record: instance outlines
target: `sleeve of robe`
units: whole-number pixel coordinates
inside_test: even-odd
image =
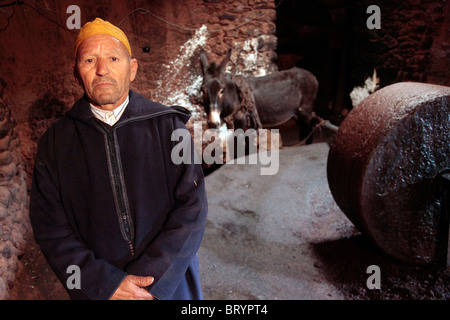
[[[163,300],[170,299],[183,278],[189,265],[195,257],[200,246],[206,222],[207,208],[207,202],[203,172],[200,164],[195,164],[195,150],[192,139],[184,125],[179,120],[175,120],[172,129],[185,128],[187,133],[184,138],[190,140],[191,154],[191,163],[183,163],[180,172],[180,177],[174,191],[175,204],[158,236],[149,244],[140,258],[127,265],[126,269],[127,273],[145,276],[150,275],[156,279],[150,288],[150,292],[159,299]]]
[[[72,265],[78,266],[81,272],[80,281],[80,289],[76,288],[67,290],[72,299],[91,299],[100,300],[109,299],[121,283],[127,274],[123,271],[104,261],[96,259],[94,255],[79,239],[67,219],[61,203],[55,167],[53,141],[52,136],[54,132],[50,129],[41,139],[35,165],[30,202],[30,217],[36,242],[40,245],[41,249],[54,272],[64,286],[68,283],[77,284],[72,277],[73,271],[66,269]]]

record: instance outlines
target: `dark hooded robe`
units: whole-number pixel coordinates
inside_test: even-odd
[[[41,138],[36,159],[30,203],[30,217],[35,238],[51,267],[68,292],[72,299],[109,299],[127,275],[153,276],[155,280],[147,289],[158,299],[202,299],[200,286],[197,254],[205,228],[207,209],[205,186],[201,165],[194,161],[193,143],[188,144],[192,147],[192,160],[177,164],[171,159],[172,150],[178,142],[171,139],[172,132],[177,129],[186,129],[185,125],[190,117],[189,111],[180,107],[167,107],[148,100],[131,90],[129,103],[118,122],[110,126],[96,119],[91,111],[89,101],[83,96],[63,118],[54,123]],[[78,267],[80,271],[79,288],[70,285],[73,266]]]

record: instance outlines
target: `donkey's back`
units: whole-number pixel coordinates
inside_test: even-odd
[[[315,76],[310,72],[306,70],[294,67],[290,69],[274,73],[266,76],[260,77],[246,78],[252,90],[260,119],[265,127],[275,127],[287,121],[291,118],[301,109],[304,114],[310,115],[313,111],[313,106],[318,90],[318,82]]]

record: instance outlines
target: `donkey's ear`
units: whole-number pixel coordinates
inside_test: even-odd
[[[208,63],[208,59],[204,50],[205,49],[201,49],[200,56],[200,61],[202,72],[204,77],[206,76],[209,65]]]
[[[227,51],[226,55],[222,61],[219,68],[221,74],[222,73],[224,72],[227,65],[230,60],[232,50],[231,48]]]
[[[228,59],[230,59],[232,51],[232,48],[229,48],[226,55]]]

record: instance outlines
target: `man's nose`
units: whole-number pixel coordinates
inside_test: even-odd
[[[97,75],[102,76],[104,76],[108,74],[109,73],[109,69],[107,63],[108,62],[104,59],[101,59],[101,58],[97,60],[97,67],[96,71]]]

